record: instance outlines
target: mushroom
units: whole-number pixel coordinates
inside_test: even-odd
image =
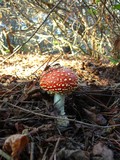
[[[50,93],[54,93],[54,105],[58,112],[58,115],[65,119],[57,119],[57,123],[59,128],[62,127],[67,127],[69,125],[69,121],[66,115],[65,114],[64,104],[65,102],[65,95],[72,92],[78,85],[78,77],[73,71],[73,70],[59,66],[54,66],[45,71],[43,73],[40,80],[40,87],[44,90]]]

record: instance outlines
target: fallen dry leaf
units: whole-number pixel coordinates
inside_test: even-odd
[[[89,156],[89,152],[78,149],[74,150],[71,150],[63,148],[63,149],[60,150],[57,155],[57,160],[64,160],[62,159],[69,160],[90,160]]]
[[[102,114],[97,114],[93,112],[92,112],[89,110],[84,108],[84,110],[87,115],[89,119],[97,124],[102,125],[106,125],[107,121]]]
[[[107,147],[104,143],[100,142],[96,144],[95,144],[93,148],[93,154],[94,156],[98,156],[102,157],[102,160],[114,160],[113,155],[113,154],[112,150]]]
[[[25,148],[28,143],[29,143],[29,138],[25,135],[19,134],[15,134],[10,136],[5,140],[3,147],[3,150],[10,154],[14,160],[18,160],[21,153]]]

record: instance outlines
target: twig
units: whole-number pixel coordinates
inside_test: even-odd
[[[13,160],[13,158],[6,153],[0,149],[0,155],[6,159],[9,160]]]
[[[55,160],[56,160],[56,154],[55,152],[54,159]]]
[[[49,17],[50,15],[55,9],[62,1],[63,0],[59,0],[57,4],[56,2],[56,6],[55,4],[54,6],[50,11],[44,20],[35,31],[30,37],[30,38],[27,38],[29,39],[25,41],[21,46],[15,48],[17,49],[9,56],[0,63],[1,64],[5,62],[5,61],[11,57],[23,47],[26,43],[30,41],[30,39],[32,39],[34,36],[38,31],[45,23]]]
[[[60,141],[60,138],[58,138],[58,139],[55,146],[54,150],[49,160],[53,160],[55,154]]]
[[[18,106],[8,102],[6,102],[7,104],[11,106],[21,110],[25,112],[33,114],[39,116],[47,118],[56,119],[67,120],[65,118],[53,116],[47,115],[41,113],[37,113],[33,111],[28,110],[24,108],[22,108]],[[92,124],[87,123],[80,121],[72,119],[70,119],[68,118],[69,121],[75,122],[85,126],[99,128],[106,129],[107,128],[120,127],[120,124],[105,126],[103,126]]]
[[[42,160],[46,160],[46,155],[48,151],[48,147],[47,147],[42,158]]]
[[[30,155],[30,160],[34,160],[34,144],[35,146],[34,142],[31,142],[31,147],[30,152],[31,150]]]

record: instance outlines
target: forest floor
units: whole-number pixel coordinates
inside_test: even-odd
[[[5,153],[7,153],[12,156],[15,160],[19,160],[19,152],[21,160],[51,160],[55,159],[60,160],[120,160],[120,65],[114,66],[106,59],[96,60],[88,56],[80,55],[48,55],[26,54],[17,54],[9,58],[6,56],[0,56],[0,149],[0,160],[9,159]],[[39,85],[40,76],[46,66],[55,64],[57,63],[72,69],[79,75],[79,84],[76,90],[72,93],[66,96],[65,107],[66,113],[70,119],[70,126],[61,131],[57,126],[55,122],[55,113],[53,103],[53,95],[50,95],[42,90]]]

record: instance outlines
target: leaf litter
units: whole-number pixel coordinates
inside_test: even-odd
[[[99,61],[87,56],[81,55],[48,55],[26,54],[17,54],[4,62],[0,67],[0,146],[1,150],[0,155],[2,160],[7,158],[3,156],[3,152],[7,153],[5,149],[6,145],[6,141],[9,142],[9,146],[8,150],[12,150],[8,154],[13,158],[25,160],[29,159],[44,160],[50,160],[54,159],[61,160],[114,160],[120,160],[120,108],[119,104],[120,98],[120,91],[119,76],[120,78],[119,64],[115,66],[101,59]],[[57,63],[70,68],[76,71],[79,77],[79,86],[74,92],[66,96],[65,109],[70,121],[70,126],[61,132],[56,125],[56,116],[53,104],[53,95],[50,95],[42,90],[39,85],[40,76],[44,69]],[[20,142],[23,136],[25,139],[24,144]],[[4,57],[0,56],[0,62],[4,61]],[[13,138],[17,140],[13,143],[13,139]],[[15,146],[13,150],[11,146]],[[20,150],[20,153],[16,150]]]

